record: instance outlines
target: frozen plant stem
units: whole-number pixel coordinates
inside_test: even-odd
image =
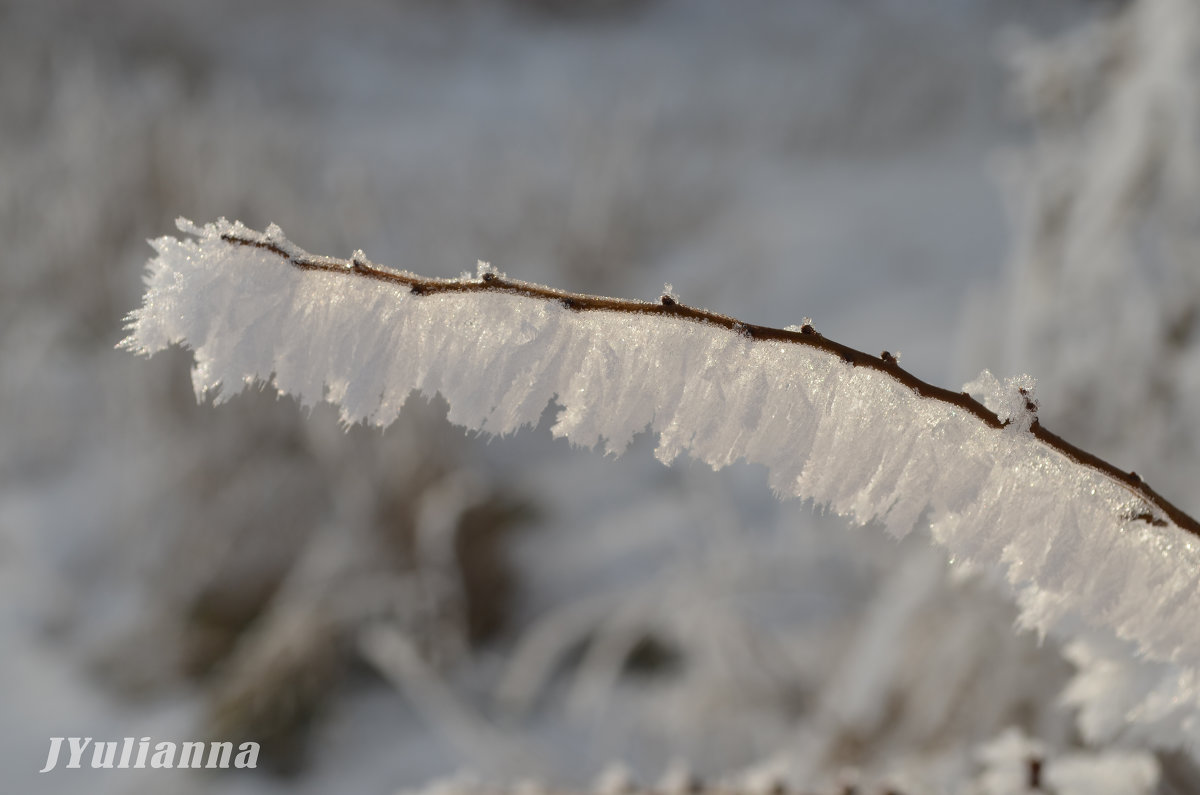
[[[774,340],[803,345],[827,352],[856,367],[865,367],[887,374],[922,397],[956,406],[978,417],[987,426],[999,429],[1008,424],[966,392],[956,392],[927,383],[900,367],[894,355],[884,350],[879,358],[824,337],[807,323],[798,331],[744,323],[726,315],[684,305],[666,294],[657,303],[573,293],[507,278],[492,271],[482,271],[478,280],[430,278],[382,267],[358,252],[349,260],[310,254],[289,243],[281,234],[259,233],[240,226],[220,233],[220,238],[228,243],[268,250],[298,269],[325,272],[401,285],[417,296],[457,292],[501,292],[557,302],[574,312],[601,311],[672,316],[716,325],[755,340]],[[1152,489],[1134,472],[1127,472],[1074,445],[1043,427],[1035,416],[1029,430],[1035,438],[1077,463],[1091,468],[1116,481],[1175,522],[1182,529],[1200,538],[1200,523]],[[1150,510],[1137,513],[1128,518],[1160,526],[1167,523]]]
[[[148,271],[145,304],[129,316],[130,335],[121,346],[146,355],[179,343],[194,350],[193,384],[198,398],[227,399],[245,385],[263,382],[309,406],[325,400],[340,406],[342,421],[389,425],[414,391],[446,398],[450,422],[500,436],[537,423],[552,400],[561,407],[552,431],[580,445],[621,453],[639,431],[657,433],[656,457],[669,463],[685,451],[716,469],[742,460],[763,465],[777,495],[813,500],[859,523],[878,521],[895,537],[907,535],[922,517],[955,566],[979,566],[997,571],[1011,588],[1023,626],[1072,638],[1092,631],[1139,660],[1161,666],[1152,675],[1183,689],[1171,702],[1200,705],[1200,692],[1185,684],[1200,674],[1200,637],[1193,628],[1200,611],[1200,527],[1142,482],[1042,429],[1021,378],[1002,388],[991,378],[982,388],[996,414],[969,395],[928,385],[900,367],[892,356],[875,357],[826,339],[807,324],[794,330],[762,327],[684,305],[671,295],[655,303],[579,295],[511,280],[487,267],[458,280],[430,279],[381,267],[357,252],[348,260],[309,254],[288,241],[276,226],[260,233],[224,220],[202,227],[180,220],[186,239],[159,238]]]

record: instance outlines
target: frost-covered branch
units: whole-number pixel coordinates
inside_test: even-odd
[[[481,267],[476,279],[435,279],[385,268],[368,260],[360,250],[348,260],[312,255],[289,242],[275,226],[263,234],[237,226],[221,233],[221,239],[230,243],[255,247],[276,253],[298,269],[347,274],[407,287],[413,294],[503,292],[554,301],[573,311],[601,311],[672,316],[715,325],[757,340],[774,340],[809,346],[833,354],[854,367],[867,367],[887,374],[923,397],[941,401],[972,413],[989,427],[1002,428],[1014,421],[1023,408],[1032,415],[1026,426],[1035,437],[1080,465],[1091,467],[1125,485],[1129,490],[1152,506],[1129,517],[1160,526],[1167,522],[1156,513],[1160,512],[1189,532],[1200,537],[1200,523],[1155,492],[1134,472],[1125,472],[1043,428],[1036,417],[1036,405],[1024,390],[1020,390],[1013,414],[1002,419],[965,391],[954,392],[925,382],[900,367],[895,356],[885,350],[877,357],[823,337],[807,322],[798,329],[782,329],[745,323],[705,309],[685,306],[665,292],[657,303],[573,293],[506,278],[491,268]]]
[[[1041,427],[1027,385],[983,383],[991,410],[969,395],[933,387],[902,369],[890,355],[875,357],[828,340],[809,326],[774,330],[683,305],[669,296],[651,303],[576,295],[507,279],[484,266],[476,278],[428,279],[378,266],[358,252],[348,260],[310,255],[289,242],[275,226],[263,234],[224,220],[201,228],[182,220],[179,227],[197,240],[157,239],[144,307],[132,313],[127,348],[147,354],[180,342],[195,350],[194,386],[199,396],[264,380],[308,405],[324,400],[339,404],[344,422],[391,423],[413,390],[446,397],[452,422],[499,435],[536,423],[552,399],[563,407],[553,431],[579,444],[620,451],[647,426],[658,434],[658,458],[668,462],[686,450],[717,469],[741,459],[767,466],[772,487],[782,495],[813,499],[859,522],[878,521],[901,537],[924,515],[956,564],[998,567],[1013,588],[1025,625],[1072,636],[1088,626],[1156,662],[1192,671],[1200,668],[1200,641],[1193,618],[1200,613],[1198,525],[1138,479],[1076,448]]]
[[[298,269],[350,275],[405,287],[414,294],[503,292],[554,301],[573,311],[604,311],[678,317],[719,326],[757,340],[774,340],[809,346],[840,357],[845,363],[884,372],[923,397],[938,400],[965,410],[990,427],[1001,428],[1016,420],[1016,413],[1003,419],[965,391],[954,392],[925,382],[900,367],[895,356],[886,351],[876,357],[824,337],[808,323],[798,328],[781,329],[744,323],[733,318],[703,309],[686,306],[664,293],[659,304],[568,292],[508,278],[483,265],[476,279],[436,279],[386,268],[368,260],[360,249],[349,260],[310,254],[287,240],[275,225],[262,234],[238,224],[224,225],[219,238],[232,244],[254,247],[273,252]],[[1021,390],[1023,408],[1033,414],[1027,427],[1035,437],[1077,463],[1095,469],[1117,481],[1147,502],[1149,508],[1128,518],[1161,526],[1167,522],[1156,514],[1162,512],[1183,529],[1200,537],[1200,523],[1158,494],[1134,472],[1125,472],[1092,454],[1077,447],[1041,426],[1036,416],[1036,404]],[[187,222],[180,222],[181,231],[201,231]]]

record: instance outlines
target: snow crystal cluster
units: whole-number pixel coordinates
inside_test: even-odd
[[[573,311],[560,303],[511,291],[447,291],[418,296],[402,284],[373,280],[342,270],[301,270],[274,250],[228,241],[223,235],[270,243],[293,258],[307,256],[274,229],[265,236],[224,220],[201,227],[179,221],[189,239],[159,238],[149,269],[144,307],[132,313],[125,347],[147,355],[176,343],[193,348],[195,394],[225,400],[246,385],[262,381],[309,404],[336,402],[345,423],[391,424],[414,391],[445,396],[451,422],[492,434],[507,434],[536,423],[550,401],[562,406],[552,431],[578,444],[618,454],[646,427],[658,435],[657,457],[667,463],[686,452],[717,469],[741,460],[764,465],[778,494],[812,500],[860,523],[878,522],[902,538],[924,517],[955,564],[999,570],[1010,585],[1027,627],[1125,649],[1144,661],[1150,688],[1164,687],[1161,709],[1188,716],[1176,741],[1200,748],[1197,672],[1200,653],[1197,541],[1171,522],[1152,524],[1134,517],[1158,514],[1125,486],[1056,452],[1030,435],[1032,382],[1018,379],[1002,387],[989,373],[981,380],[982,396],[1013,421],[999,431],[957,406],[923,398],[890,376],[802,344],[754,339],[717,326],[670,316],[610,311]]]
[[[1036,380],[1027,374],[1007,378],[1003,384],[988,370],[984,370],[977,379],[964,385],[963,389],[980,401],[997,415],[998,419],[1008,428],[1017,431],[1028,431],[1037,415],[1037,403],[1033,396]]]

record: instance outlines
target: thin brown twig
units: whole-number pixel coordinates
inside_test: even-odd
[[[728,316],[685,305],[665,294],[658,303],[574,293],[507,278],[491,273],[483,273],[478,281],[430,278],[382,267],[357,254],[350,260],[311,255],[266,237],[250,237],[238,232],[225,231],[220,237],[227,242],[271,251],[299,269],[339,273],[407,287],[416,295],[458,292],[505,292],[556,302],[573,311],[602,311],[670,316],[716,325],[757,340],[770,340],[804,345],[827,352],[856,367],[865,367],[887,374],[922,397],[936,400],[968,412],[991,428],[1003,428],[1006,423],[966,392],[955,392],[925,382],[899,366],[895,357],[886,351],[877,357],[826,338],[806,323],[798,331],[744,323]],[[1157,526],[1167,525],[1160,512],[1185,531],[1200,537],[1200,523],[1154,490],[1134,472],[1127,472],[1070,443],[1043,427],[1035,416],[1029,429],[1034,437],[1074,462],[1099,472],[1118,483],[1153,508],[1123,517]]]

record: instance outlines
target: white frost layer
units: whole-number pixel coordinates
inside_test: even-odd
[[[920,397],[890,377],[804,345],[751,339],[712,325],[655,315],[569,310],[555,302],[499,292],[413,295],[406,288],[346,274],[298,270],[274,252],[222,241],[221,233],[258,234],[225,220],[200,228],[181,220],[180,228],[198,239],[156,239],[143,308],[132,313],[127,348],[148,354],[180,342],[195,352],[193,383],[199,398],[214,390],[219,402],[254,381],[264,381],[310,405],[326,399],[340,405],[344,422],[392,423],[413,390],[446,397],[452,423],[503,435],[536,422],[550,400],[563,405],[553,432],[580,444],[619,452],[646,426],[659,433],[658,456],[668,462],[684,451],[718,469],[741,458],[768,467],[771,486],[782,495],[813,499],[860,523],[878,520],[895,536],[905,535],[928,508],[934,534],[956,564],[1001,567],[1029,627],[1070,637],[1086,629],[1152,664],[1142,671],[1170,671],[1172,697],[1191,716],[1200,700],[1195,674],[1200,665],[1197,540],[1170,523],[1160,528],[1127,519],[1149,508],[1120,484],[1055,452],[1018,427],[994,430],[957,407]],[[1200,733],[1190,720],[1172,721],[1182,744],[1200,748]],[[299,253],[274,228],[262,237]]]

